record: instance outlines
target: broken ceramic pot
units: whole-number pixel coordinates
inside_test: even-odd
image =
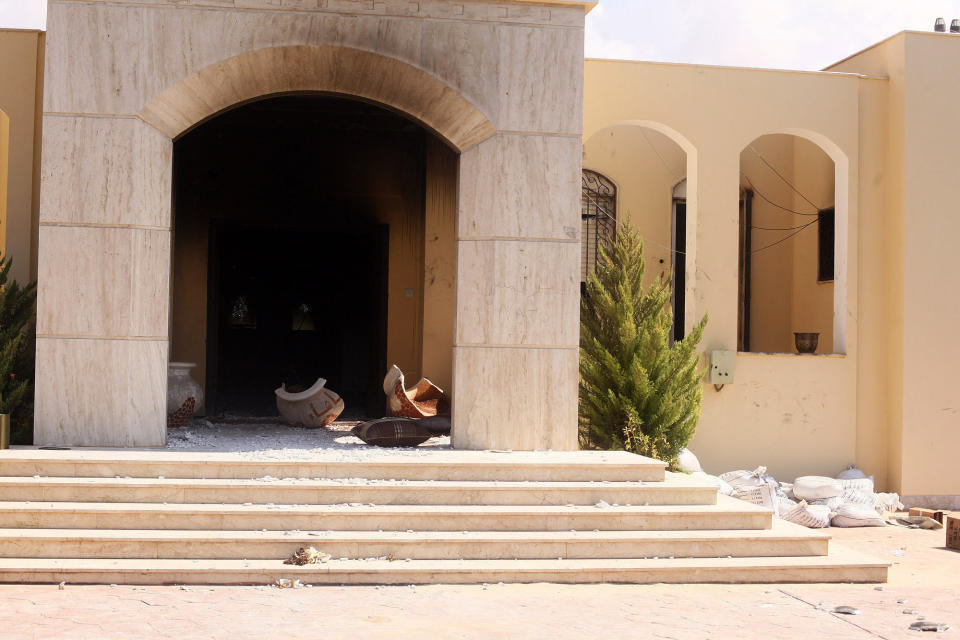
[[[288,391],[285,384],[275,390],[278,411],[286,423],[294,427],[317,428],[329,425],[339,416],[344,409],[344,403],[341,397],[331,390],[325,388],[326,380],[320,377],[307,391],[295,392]]]
[[[405,387],[404,376],[402,371],[397,365],[393,365],[384,378],[383,389],[388,398],[388,406],[391,414],[398,417],[425,418],[448,413],[450,408],[449,400],[445,392],[426,378],[422,378],[416,385],[409,389]]]

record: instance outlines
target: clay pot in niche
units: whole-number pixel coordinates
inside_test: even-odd
[[[796,350],[801,354],[814,354],[818,346],[819,332],[794,332]]]

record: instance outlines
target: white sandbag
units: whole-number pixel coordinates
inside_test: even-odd
[[[702,472],[703,470],[697,457],[688,449],[684,447],[678,455],[677,460],[677,467],[682,471],[687,473]]]
[[[874,493],[874,482],[873,475],[869,477],[850,479],[842,479],[838,480],[841,486],[845,490],[854,490],[870,494]]]
[[[739,470],[728,472],[721,474],[720,478],[727,482],[735,488],[742,486],[757,486],[767,484],[777,487],[778,483],[774,478],[766,473],[766,467],[762,466],[752,471]]]
[[[885,522],[878,514],[876,510],[867,505],[863,505],[848,503],[839,506],[831,521],[832,526],[845,527],[885,526]]]
[[[831,498],[807,501],[809,505],[823,506],[827,507],[831,514],[835,512],[836,510],[843,502],[842,496],[835,496]]]
[[[842,503],[851,504],[856,504],[865,505],[871,507],[875,507],[877,501],[875,496],[871,491],[869,493],[849,488],[845,488],[840,496]]]
[[[830,522],[830,512],[825,506],[808,505],[805,501],[801,500],[794,508],[781,515],[781,518],[789,522],[810,528],[824,528],[829,526]]]
[[[778,496],[777,503],[777,512],[781,517],[796,507],[798,503],[794,500],[782,496]]]
[[[697,471],[690,473],[691,477],[699,478],[711,482],[717,486],[720,494],[728,496],[734,496],[735,492],[734,488],[728,483],[719,477],[708,474],[702,471]]]
[[[866,477],[863,471],[857,468],[855,464],[850,464],[848,468],[841,472],[837,475],[837,479],[843,479],[841,480],[852,479],[858,479]]]
[[[874,496],[876,501],[874,506],[876,511],[881,515],[888,512],[904,511],[905,505],[901,502],[897,493],[876,493]]]
[[[840,481],[825,477],[817,476],[804,476],[796,479],[793,486],[793,493],[797,498],[808,501],[815,500],[827,499],[839,496],[842,492],[842,487]]]
[[[796,498],[793,492],[793,483],[781,482],[779,483],[780,489],[780,495],[792,501],[796,502]]]
[[[734,497],[758,506],[771,509],[778,516],[778,504],[779,498],[774,487],[768,484],[763,484],[756,486],[748,486],[742,485],[734,487],[735,491]]]

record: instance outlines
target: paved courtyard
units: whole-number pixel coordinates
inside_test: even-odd
[[[0,587],[0,635],[3,639],[199,639],[430,638],[658,638],[681,639],[712,638],[827,639],[916,638],[925,636],[907,628],[920,617],[954,626],[945,637],[960,633],[960,554],[943,548],[944,532],[890,528],[831,530],[837,542],[893,562],[889,583],[879,588],[873,585],[517,585],[395,587],[323,587],[292,589],[269,587],[169,587],[18,585]],[[830,613],[836,605],[855,606],[861,613],[853,616]]]

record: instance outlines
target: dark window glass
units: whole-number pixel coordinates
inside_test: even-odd
[[[823,282],[834,281],[835,249],[835,208],[819,211],[818,222],[818,281]]]

